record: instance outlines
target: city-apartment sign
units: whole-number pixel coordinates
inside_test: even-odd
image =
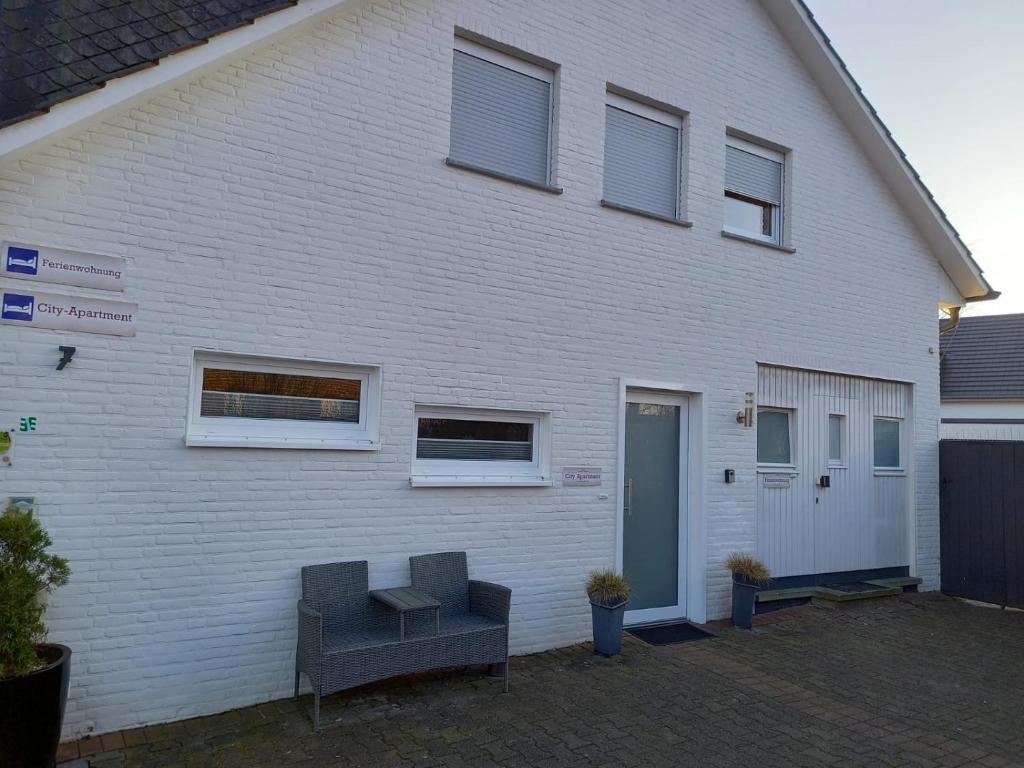
[[[19,279],[78,286],[105,290],[124,291],[126,261],[122,258],[39,246],[4,242],[0,248],[0,276]]]
[[[562,482],[563,486],[600,486],[602,478],[602,470],[599,468],[583,467],[565,467],[562,472]]]
[[[135,336],[135,320],[138,304],[87,297],[61,295],[22,290],[10,290],[5,287],[0,292],[2,303],[0,310],[0,323],[30,327],[123,336]]]

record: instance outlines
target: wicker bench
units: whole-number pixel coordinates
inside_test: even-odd
[[[506,692],[508,688],[508,622],[511,591],[504,586],[469,579],[465,552],[452,552],[410,557],[411,587],[436,599],[441,605],[439,626],[433,616],[412,617],[406,622],[404,639],[400,639],[398,614],[369,595],[367,561],[342,562],[302,567],[302,598],[298,604],[298,634],[295,675],[295,697],[299,692],[300,673],[305,673],[314,692],[314,727],[318,729],[321,696],[389,677],[437,668],[479,664],[500,665]]]

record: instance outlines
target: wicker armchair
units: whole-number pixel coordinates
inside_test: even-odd
[[[308,566],[302,568],[302,598],[299,602],[294,694],[298,697],[300,674],[305,673],[314,692],[314,728],[319,729],[320,697],[377,680],[435,668],[474,664],[502,665],[505,692],[508,688],[507,643],[510,590],[502,586],[467,580],[465,553],[445,553],[410,558],[414,587],[435,597],[442,604],[440,629],[435,633],[433,621],[414,621],[406,626],[405,639],[400,641],[397,615],[389,608],[369,597],[367,561],[357,561]]]
[[[409,557],[412,587],[437,599],[441,604],[441,634],[447,638],[445,654],[448,659],[442,666],[481,664],[501,665],[504,692],[508,692],[508,633],[511,590],[501,585],[468,579],[466,552],[448,552]]]
[[[370,599],[368,588],[368,568],[366,560],[307,566],[301,569],[302,598],[298,603],[298,637],[296,653],[295,693],[298,697],[300,672],[306,674],[314,693],[314,724],[319,729],[319,708],[321,696],[389,676],[378,673],[385,664],[381,652],[392,642],[398,640],[397,620],[381,605]]]

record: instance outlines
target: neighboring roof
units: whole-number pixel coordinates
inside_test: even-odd
[[[248,23],[265,14],[296,4],[297,0],[2,0],[0,18],[0,128],[39,114],[59,103],[101,87],[108,81],[153,65],[161,58],[205,42],[209,38]]]
[[[1024,400],[1024,314],[1004,314],[961,318],[956,328],[941,335],[940,342],[941,366],[941,400]]]
[[[760,0],[763,6],[873,164],[917,228],[960,294],[969,302],[998,298],[999,293],[992,289],[969,250],[866,97],[803,0]]]

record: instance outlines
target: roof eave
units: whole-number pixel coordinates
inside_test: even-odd
[[[803,0],[761,0],[762,5],[816,82],[902,206],[957,289],[966,301],[992,300],[1000,295],[989,284],[967,247],[865,96]]]
[[[161,58],[151,66],[106,82],[103,87],[57,104],[45,112],[0,129],[0,160],[8,161],[49,142],[53,142],[70,133],[90,126],[111,115],[124,111],[164,90],[196,78],[205,71],[268,43],[270,39],[286,33],[295,33],[305,29],[354,1],[352,0],[304,0],[297,4],[260,17],[256,21],[217,35],[205,43]]]
[[[989,301],[997,299],[1002,295],[1000,291],[990,289],[987,293],[979,296],[965,297],[965,302],[971,303],[976,302]]]

